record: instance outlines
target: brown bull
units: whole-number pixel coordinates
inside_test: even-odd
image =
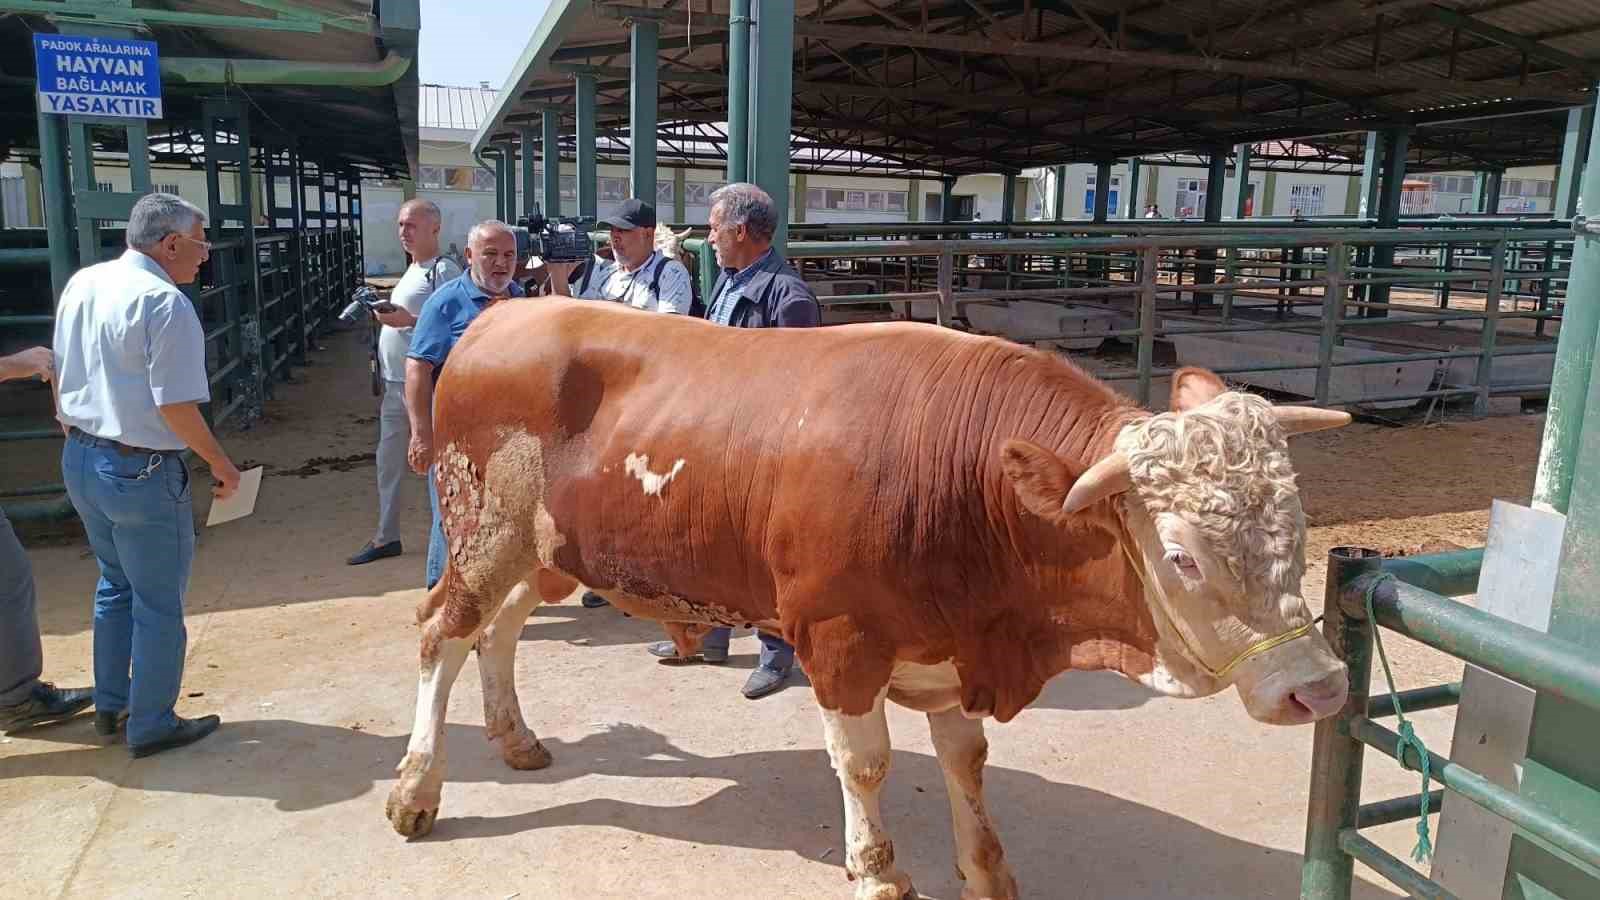
[[[513,683],[513,657],[521,626],[535,605],[588,585],[625,612],[670,623],[752,624],[791,641],[821,705],[828,750],[843,788],[847,869],[859,898],[898,898],[910,891],[878,812],[878,796],[891,760],[884,699],[925,712],[951,797],[964,898],[1014,898],[1017,890],[982,798],[983,717],[1008,721],[1037,697],[1048,678],[1070,669],[1112,669],[1170,696],[1201,697],[1235,685],[1250,715],[1266,723],[1301,724],[1336,712],[1345,702],[1346,671],[1312,624],[1300,591],[1305,525],[1284,442],[1287,434],[1348,423],[1343,413],[1280,406],[1227,390],[1213,374],[1187,369],[1174,376],[1172,412],[1152,416],[1060,358],[1006,342],[913,323],[746,332],[604,304],[558,299],[501,304],[480,316],[451,356],[436,397],[437,485],[450,552],[447,572],[421,608],[421,677],[415,728],[386,812],[401,834],[425,834],[437,814],[443,775],[440,739],[449,690],[471,646],[479,650],[487,733],[513,768],[541,768],[551,759],[522,718]]]

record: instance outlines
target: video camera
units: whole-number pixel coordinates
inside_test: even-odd
[[[513,229],[516,236],[518,259],[525,259],[535,255],[548,262],[579,262],[587,260],[593,255],[594,249],[589,234],[596,224],[596,219],[584,217],[562,217],[548,221],[536,207],[532,215],[519,217]]]
[[[364,310],[372,318],[377,313],[393,311],[398,308],[388,301],[379,298],[376,290],[369,285],[362,285],[353,293],[351,302],[337,315],[340,320],[349,323],[355,323]]]

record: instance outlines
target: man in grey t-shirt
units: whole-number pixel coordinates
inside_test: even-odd
[[[461,275],[461,268],[450,259],[439,255],[441,215],[437,205],[426,199],[412,199],[401,206],[398,216],[399,241],[413,260],[390,295],[394,310],[376,314],[382,326],[379,338],[379,365],[384,387],[380,416],[380,435],[376,458],[379,499],[378,529],[373,539],[347,561],[351,566],[400,555],[398,494],[407,469],[406,451],[410,440],[410,427],[404,400],[406,358],[417,317],[434,289]]]

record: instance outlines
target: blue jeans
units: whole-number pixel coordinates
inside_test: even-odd
[[[794,661],[794,648],[782,639],[759,631],[757,634],[762,646],[758,663],[763,667],[785,673],[792,668]],[[726,651],[730,642],[732,629],[728,627],[718,627],[706,634],[702,641],[702,650],[708,647]]]
[[[183,604],[195,548],[190,472],[180,453],[126,455],[108,446],[94,446],[75,435],[65,442],[62,457],[63,478],[71,501],[83,524],[101,572],[94,597],[93,646],[95,683],[94,698],[97,712],[128,712],[127,739],[130,744],[144,744],[167,737],[179,724],[174,711],[184,669],[187,639]]]
[[[443,531],[439,505],[435,484],[435,466],[430,466],[426,475],[431,512],[431,523],[426,564],[425,588],[431,590],[442,577],[447,554],[447,545]]]

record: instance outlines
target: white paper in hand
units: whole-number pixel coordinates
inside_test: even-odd
[[[257,466],[242,473],[238,488],[232,496],[221,500],[213,500],[207,522],[208,528],[250,515],[254,510],[260,487],[264,467]]]

